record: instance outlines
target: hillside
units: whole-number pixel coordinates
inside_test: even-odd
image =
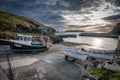
[[[36,31],[37,28],[41,26],[45,26],[44,25],[32,19],[23,17],[22,16],[18,16],[13,14],[11,14],[4,12],[0,11],[0,31],[9,31],[7,30],[14,32],[29,32],[31,30]]]
[[[16,38],[16,34],[19,33],[29,34],[30,33],[34,34],[38,34],[39,30],[37,29],[41,27],[46,29],[48,34],[56,32],[54,31],[56,30],[50,27],[47,27],[40,23],[35,20],[31,19],[32,18],[27,18],[25,17],[12,14],[1,11],[0,12],[0,38]]]
[[[115,34],[120,34],[120,23],[116,24],[116,25],[112,30],[110,33]]]

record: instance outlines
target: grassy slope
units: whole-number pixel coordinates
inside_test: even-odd
[[[44,25],[32,19],[23,17],[22,16],[18,16],[13,14],[11,14],[4,12],[0,11],[0,38],[10,38],[8,37],[13,38],[15,32],[16,33],[24,33],[22,32],[27,33],[29,33],[31,29],[33,32],[37,32],[38,27],[44,26]]]
[[[32,19],[23,17],[21,16],[19,16],[12,14],[0,11],[0,27],[1,27],[0,31],[6,31],[10,30],[14,32],[19,31],[20,31],[21,28],[23,30],[21,31],[26,31],[27,33],[27,29],[28,29],[32,28],[30,29],[36,29],[41,26],[45,26],[44,25]],[[18,27],[20,27],[19,29],[18,31]]]

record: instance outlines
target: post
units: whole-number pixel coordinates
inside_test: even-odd
[[[118,42],[117,51],[120,52],[120,35],[118,35]]]

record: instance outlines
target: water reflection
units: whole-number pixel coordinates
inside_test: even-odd
[[[92,44],[95,48],[100,48],[102,46],[103,40],[96,38],[94,38]]]
[[[94,47],[99,48],[109,49],[113,49],[117,48],[118,40],[117,38],[111,38],[97,37],[79,37],[80,44],[81,43],[86,43]]]
[[[116,38],[112,38],[98,37],[90,37],[84,36],[80,36],[76,38],[64,38],[63,40],[67,42],[80,43],[80,44],[83,43],[91,45],[93,47],[99,48],[110,49],[116,49],[118,44],[118,39]]]

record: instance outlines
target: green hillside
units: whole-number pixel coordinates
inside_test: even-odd
[[[30,30],[37,31],[35,30],[39,28],[37,27],[43,26],[44,26],[44,25],[32,19],[23,17],[22,16],[18,16],[13,14],[11,14],[4,12],[0,11],[0,31],[5,31],[20,32],[29,32]]]
[[[38,27],[46,27],[44,25],[30,18],[27,18],[25,17],[12,14],[1,11],[0,12],[0,38],[8,38],[6,39],[11,38],[16,38],[17,37],[16,34],[20,33],[25,34],[29,34],[31,31],[32,35],[33,33],[36,34],[37,33],[38,35]]]

